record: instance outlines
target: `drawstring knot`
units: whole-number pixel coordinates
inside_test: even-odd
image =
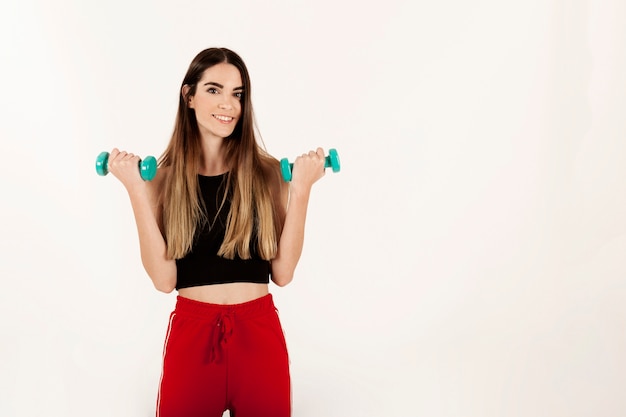
[[[209,358],[209,362],[219,361],[219,354],[227,343],[233,332],[233,324],[232,319],[229,314],[220,314],[216,320],[212,330],[212,340]]]

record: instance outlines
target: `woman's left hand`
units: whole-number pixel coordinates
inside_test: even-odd
[[[309,192],[314,183],[325,175],[325,159],[324,150],[319,146],[316,151],[312,150],[307,153],[303,154],[295,159],[292,170],[291,193],[300,191]]]

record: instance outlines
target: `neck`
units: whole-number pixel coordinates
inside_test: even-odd
[[[200,170],[199,174],[209,176],[213,176],[222,174],[228,171],[228,167],[226,165],[224,155],[223,138],[213,137],[202,137],[202,147],[203,157],[200,166]]]

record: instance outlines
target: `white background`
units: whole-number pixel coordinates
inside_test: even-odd
[[[157,293],[141,266],[132,212],[124,188],[113,178],[95,176],[95,155],[116,146],[143,155],[161,155],[172,131],[180,82],[194,54],[209,46],[227,46],[240,53],[250,68],[257,121],[268,150],[277,157],[292,157],[317,146],[339,150],[343,172],[327,175],[315,187],[310,206],[305,250],[293,283],[283,289],[272,287],[285,329],[292,365],[294,416],[457,416],[461,417],[614,416],[626,414],[626,4],[622,0],[432,1],[150,1],[8,0],[0,4],[0,141],[0,236],[0,416],[153,416],[166,326],[176,295]]]

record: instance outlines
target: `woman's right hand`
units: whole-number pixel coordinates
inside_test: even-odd
[[[122,182],[122,183],[129,192],[138,187],[142,187],[144,185],[144,181],[141,177],[139,170],[139,164],[140,160],[139,156],[115,148],[109,153],[108,166],[108,171]]]

